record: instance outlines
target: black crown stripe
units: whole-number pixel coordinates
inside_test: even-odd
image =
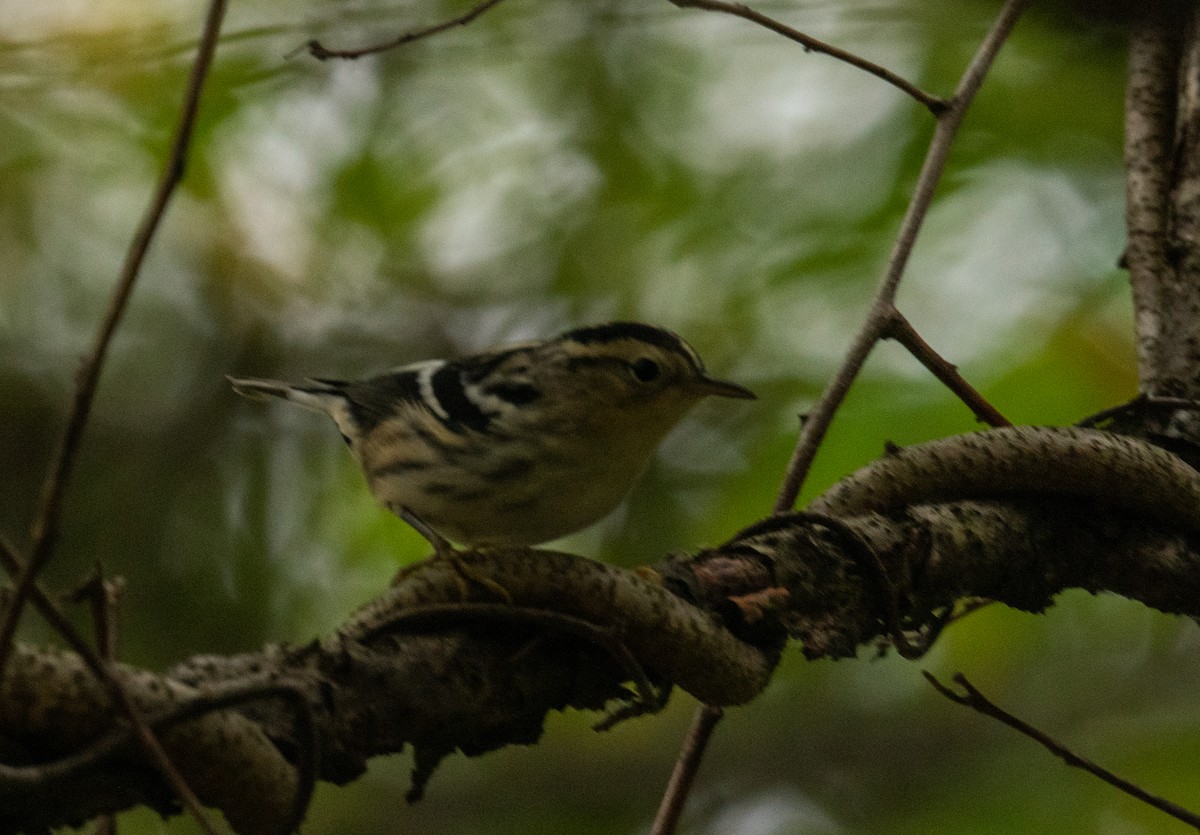
[[[435,371],[430,381],[433,395],[448,417],[445,421],[451,430],[465,427],[478,431],[486,431],[491,419],[466,393],[460,369],[456,363],[448,362]]]
[[[592,344],[600,344],[627,339],[639,341],[682,355],[698,370],[703,370],[703,364],[693,349],[679,337],[670,331],[641,323],[633,322],[612,322],[578,329],[565,333],[562,338],[571,340],[583,345]]]

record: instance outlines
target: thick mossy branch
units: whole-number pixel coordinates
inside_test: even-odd
[[[895,637],[886,607],[889,596],[897,601],[897,627],[919,633],[937,629],[957,602],[974,597],[994,600],[1024,611],[1038,612],[1052,605],[1055,595],[1068,588],[1115,593],[1167,613],[1200,617],[1200,552],[1194,535],[1168,532],[1148,517],[1115,512],[1091,501],[1053,500],[970,502],[902,508],[887,514],[867,513],[844,523],[878,559],[882,572],[847,545],[843,535],[802,513],[783,516],[726,545],[663,569],[670,580],[690,585],[696,598],[714,605],[750,595],[744,587],[723,584],[724,578],[756,572],[772,577],[786,604],[765,611],[763,624],[779,623],[809,658],[853,656],[864,645]]]
[[[16,646],[0,686],[0,734],[6,755],[0,771],[0,831],[34,831],[64,824],[79,825],[93,816],[141,803],[165,813],[179,811],[177,802],[159,772],[148,764],[122,724],[113,727],[114,710],[107,692],[77,655]],[[204,803],[222,809],[237,832],[280,832],[281,822],[290,820],[298,790],[297,773],[258,724],[234,712],[208,713],[185,723],[160,724],[160,740],[176,768]],[[211,699],[214,694],[153,673],[125,668],[121,677],[132,699],[152,720]]]
[[[810,657],[852,656],[863,643],[895,636],[895,630],[936,630],[943,616],[964,598],[987,598],[1027,611],[1041,611],[1065,588],[1114,592],[1167,613],[1200,617],[1200,473],[1159,447],[1128,437],[1077,428],[1012,427],[964,435],[894,451],[841,481],[803,512],[776,517],[747,529],[722,547],[662,567],[663,575],[705,606],[725,611],[731,621],[749,612],[760,630],[780,623]],[[771,606],[747,607],[747,603],[770,599]]]
[[[519,548],[464,553],[463,558],[473,568],[503,587],[520,605],[562,613],[606,629],[632,650],[640,664],[662,681],[669,682],[711,705],[734,705],[748,702],[767,684],[780,647],[768,644],[764,651],[751,648],[731,634],[714,615],[683,603],[678,597],[633,572],[563,553]],[[425,605],[457,602],[447,598],[447,589],[457,589],[461,581],[448,561],[432,561],[421,566],[388,592],[360,611],[339,633],[342,639],[361,641],[381,632],[400,614]]]
[[[885,457],[841,481],[811,504],[808,511],[846,517],[869,511],[887,511],[914,505],[968,498],[981,499],[1039,495],[1086,498],[1132,513],[1147,514],[1169,525],[1200,532],[1200,475],[1175,455],[1152,444],[1106,432],[1070,427],[1022,427],[1003,428],[948,438],[911,447],[890,449]]]
[[[791,636],[809,657],[845,657],[881,640],[935,635],[947,613],[963,598],[985,598],[1040,612],[1066,587],[1117,593],[1166,612],[1200,616],[1200,557],[1195,549],[1200,476],[1169,453],[1137,440],[1091,430],[1018,428],[987,431],[897,451],[843,481],[805,512],[773,517],[747,529],[720,548],[666,560],[652,572],[631,572],[565,554],[523,548],[464,553],[465,568],[437,559],[409,571],[332,635],[303,647],[273,646],[237,657],[195,657],[162,676],[125,668],[123,678],[202,800],[221,809],[239,832],[279,831],[311,778],[343,784],[361,774],[371,757],[414,749],[414,797],[442,757],[457,750],[470,755],[538,740],[549,709],[600,709],[614,700],[638,702],[626,683],[636,681],[644,709],[657,706],[647,691],[676,685],[713,704],[740,704],[753,698],[767,683],[784,641]],[[113,721],[107,697],[73,655],[21,648],[0,687],[0,744],[9,767],[0,770],[0,831],[69,824],[138,803],[171,812],[170,793]],[[489,598],[499,585],[512,601]]]
[[[697,609],[640,575],[569,555],[525,548],[463,554],[471,571],[490,577],[510,594],[513,602],[465,602],[467,594],[489,592],[461,575],[450,560],[433,560],[411,571],[329,637],[303,647],[273,646],[237,657],[197,656],[163,676],[122,667],[126,687],[153,722],[192,700],[242,687],[249,695],[237,706],[164,731],[164,743],[203,802],[221,809],[238,832],[276,832],[288,816],[303,776],[292,764],[313,758],[317,778],[341,784],[360,776],[370,757],[414,749],[414,796],[443,756],[457,750],[473,756],[506,745],[536,743],[547,711],[572,707],[597,711],[610,702],[636,699],[623,684],[633,678],[662,687],[677,686],[720,704],[745,703],[765,687],[781,647],[780,633],[760,649],[737,638],[713,614]],[[109,701],[75,656],[21,647],[0,688],[0,738],[12,769],[0,772],[0,831],[70,824],[139,803],[172,812],[168,791],[120,731],[113,731]],[[294,702],[253,693],[285,684],[301,696],[313,728],[304,733]],[[71,805],[51,799],[70,796]]]

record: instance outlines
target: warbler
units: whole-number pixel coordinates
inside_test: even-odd
[[[526,342],[459,359],[420,362],[358,381],[314,379],[299,385],[274,380],[229,378],[236,393],[251,397],[276,397],[330,415],[357,460],[376,499],[427,537],[440,553],[453,541],[466,546],[535,545],[578,531],[601,519],[623,499],[645,468],[663,438],[697,402],[708,396],[754,399],[755,395],[743,386],[708,376],[698,354],[672,331],[636,322],[612,322],[574,329],[548,340]]]

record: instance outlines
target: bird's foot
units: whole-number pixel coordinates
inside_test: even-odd
[[[433,559],[447,560],[454,567],[460,579],[464,581],[462,585],[463,598],[470,597],[467,582],[482,586],[502,601],[512,604],[513,600],[512,596],[504,586],[472,566],[465,560],[462,552],[443,536],[406,508],[401,508],[397,514],[427,540],[434,550]]]

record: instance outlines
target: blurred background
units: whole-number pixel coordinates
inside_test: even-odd
[[[755,388],[760,401],[705,403],[668,441],[628,504],[560,547],[629,566],[718,541],[768,512],[799,423],[845,350],[875,287],[933,126],[928,112],[883,82],[736,19],[650,3],[508,0],[466,28],[359,62],[319,62],[296,51],[312,36],[332,47],[361,46],[466,10],[466,2],[233,2],[199,119],[187,176],[156,239],[105,371],[49,579],[71,586],[97,563],[126,579],[122,658],[161,669],[194,653],[232,652],[325,634],[426,550],[421,539],[375,505],[331,424],[318,415],[234,397],[223,375],[353,376],[617,317],[668,325],[694,343],[714,372]],[[793,649],[767,692],[721,725],[688,810],[684,831],[698,835],[824,833],[1174,833],[1186,828],[1064,766],[1023,738],[935,695],[919,674],[963,672],[995,700],[1101,763],[1182,804],[1200,808],[1197,628],[1118,599],[1070,593],[1043,617],[990,608],[955,626],[919,665],[892,658],[808,663]],[[1042,9],[1022,20],[968,117],[900,295],[901,309],[1015,423],[1066,424],[1136,393],[1128,289],[1115,264],[1123,246],[1121,152],[1124,38],[1115,28]],[[0,0],[0,483],[0,532],[22,546],[71,388],[165,154],[204,9],[200,0]],[[409,757],[379,759],[354,786],[319,788],[305,833],[640,833],[647,829],[695,704],[679,693],[665,712],[595,735],[590,714],[551,715],[542,744],[444,763],[420,805],[405,807]],[[998,8],[998,1],[771,0],[760,9],[884,65],[937,94],[948,94]],[[974,428],[973,417],[896,346],[882,345],[839,415],[806,489],[808,497],[880,453],[886,440],[907,444]],[[121,833],[193,833],[193,823],[136,812],[121,817]],[[54,641],[34,617],[26,617],[25,640]]]

